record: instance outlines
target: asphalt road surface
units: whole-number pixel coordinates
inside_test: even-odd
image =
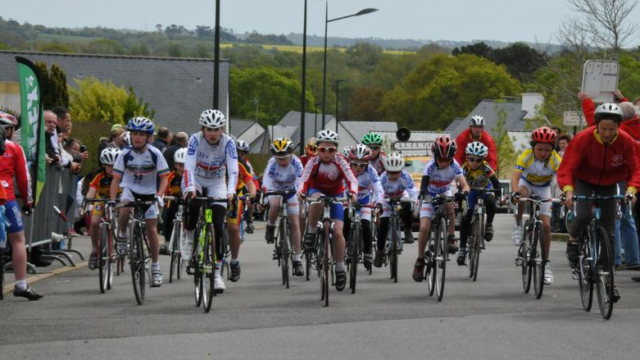
[[[282,287],[279,269],[271,258],[273,246],[265,244],[262,226],[244,242],[241,252],[242,275],[239,283],[228,282],[225,293],[214,298],[213,309],[207,314],[194,306],[193,283],[188,275],[173,284],[168,283],[169,256],[161,257],[166,282],[159,289],[148,289],[144,306],[136,305],[129,272],[115,278],[114,290],[100,295],[97,272],[85,267],[40,281],[33,285],[46,297],[34,303],[8,296],[0,304],[0,359],[242,359],[343,359],[534,359],[635,358],[640,348],[638,341],[640,318],[640,284],[631,281],[640,271],[618,271],[617,276],[622,298],[616,305],[610,322],[602,319],[595,304],[590,314],[581,309],[577,283],[572,279],[564,254],[565,243],[553,242],[551,254],[555,283],[545,288],[541,300],[522,292],[520,269],[514,265],[514,248],[510,240],[512,217],[505,214],[496,216],[496,237],[482,254],[478,279],[474,284],[468,277],[468,269],[449,261],[444,298],[440,304],[428,296],[426,283],[415,283],[410,276],[417,253],[417,244],[407,245],[400,259],[399,283],[389,280],[389,268],[374,269],[372,276],[361,270],[356,294],[331,288],[330,307],[326,309],[320,299],[320,285],[314,273],[309,283],[302,278],[292,278],[290,290]]]

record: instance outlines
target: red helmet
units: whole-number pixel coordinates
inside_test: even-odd
[[[457,148],[455,141],[448,135],[442,135],[437,137],[434,141],[431,149],[432,153],[437,159],[444,158],[451,158],[455,155]]]
[[[532,133],[532,141],[535,143],[542,143],[553,144],[557,141],[557,136],[556,132],[552,129],[548,127],[542,127],[535,129]]]
[[[0,126],[7,127],[12,127],[16,128],[18,125],[18,121],[15,116],[14,116],[9,113],[5,113],[7,112],[0,111]]]
[[[358,145],[352,147],[350,150],[349,156],[350,160],[354,161],[369,161],[372,155],[372,152],[370,148],[366,145],[362,144],[358,144]]]

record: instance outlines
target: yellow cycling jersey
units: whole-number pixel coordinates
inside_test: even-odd
[[[514,170],[521,173],[521,178],[535,186],[549,186],[561,163],[561,158],[557,152],[553,150],[549,159],[545,162],[536,159],[532,149],[526,149],[518,158]]]
[[[485,160],[482,164],[478,169],[472,170],[469,164],[465,162],[462,167],[465,178],[468,184],[472,188],[490,188],[491,186],[490,178],[495,175],[494,171]]]

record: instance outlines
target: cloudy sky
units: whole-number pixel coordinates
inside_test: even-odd
[[[508,41],[552,42],[563,19],[572,14],[566,0],[340,0],[331,0],[329,4],[329,19],[354,13],[364,8],[378,8],[378,12],[357,18],[347,19],[330,24],[329,36],[352,37],[377,37],[382,38],[469,41],[479,39]],[[99,26],[153,31],[156,24],[168,25],[177,24],[193,30],[196,25],[212,25],[214,21],[215,0],[0,0],[2,7],[0,14],[5,19],[12,18],[18,21],[54,27],[92,27]],[[302,33],[304,0],[221,0],[221,25],[240,33],[255,30],[259,32],[279,34]],[[324,30],[325,0],[309,0],[309,34],[322,35]],[[640,34],[636,34],[630,44],[635,45],[640,44]],[[634,10],[634,18],[640,18],[640,7]]]

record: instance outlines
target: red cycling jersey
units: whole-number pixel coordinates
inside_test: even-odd
[[[0,159],[0,184],[5,190],[8,201],[15,200],[15,192],[13,186],[13,179],[15,175],[17,185],[24,203],[29,206],[32,204],[31,183],[29,173],[27,168],[25,155],[22,148],[17,144],[7,140],[5,143],[6,150],[4,154]]]
[[[454,157],[459,164],[464,164],[466,161],[466,148],[468,144],[474,141],[478,141],[488,147],[488,154],[485,160],[494,171],[498,171],[497,162],[497,149],[494,140],[489,133],[483,130],[480,139],[476,140],[471,138],[471,129],[467,127],[456,139],[457,150]]]
[[[332,160],[326,163],[321,161],[318,155],[309,159],[303,173],[302,178],[303,186],[302,193],[306,194],[310,188],[316,189],[320,190],[323,194],[330,196],[337,196],[344,192],[343,180],[346,180],[351,194],[358,194],[358,184],[355,176],[352,171],[348,159],[341,154],[336,154]]]

